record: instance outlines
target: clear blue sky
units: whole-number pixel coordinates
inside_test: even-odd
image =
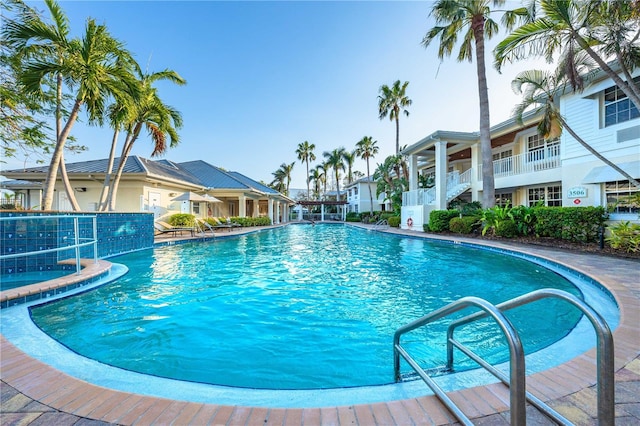
[[[392,121],[378,119],[377,100],[379,87],[397,80],[410,81],[406,94],[413,100],[409,117],[402,117],[400,123],[400,145],[409,145],[437,130],[478,131],[478,100],[475,63],[458,63],[453,57],[439,62],[436,44],[426,49],[419,44],[426,31],[435,24],[429,15],[433,2],[260,1],[256,2],[182,1],[61,1],[74,34],[81,34],[87,16],[106,24],[113,36],[123,41],[142,66],[150,71],[174,69],[188,81],[186,86],[159,85],[159,94],[164,101],[181,111],[184,120],[180,144],[163,157],[177,162],[201,159],[228,170],[236,171],[268,183],[281,163],[296,161],[291,187],[305,189],[305,166],[297,160],[295,153],[298,144],[306,140],[316,145],[316,157],[321,161],[323,152],[342,146],[350,151],[363,136],[371,136],[377,141],[381,152],[372,162],[371,168],[395,151],[395,127]],[[506,120],[519,99],[510,89],[511,81],[518,71],[537,67],[532,62],[505,66],[502,76],[492,68],[492,57],[487,56],[492,125]],[[107,157],[112,131],[77,123],[72,132],[80,143],[90,148],[86,153],[66,156],[67,163]],[[137,141],[132,153],[148,158],[152,150],[150,139],[145,135]],[[21,168],[24,158],[2,166],[8,168]],[[367,173],[365,163],[359,159],[354,169]],[[44,10],[44,3],[30,2],[32,6]],[[491,41],[487,52],[500,40],[500,36]],[[514,7],[518,2],[508,2],[508,6]]]

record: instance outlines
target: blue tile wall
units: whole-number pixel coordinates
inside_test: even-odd
[[[84,239],[93,239],[93,224],[90,216],[96,216],[98,247],[98,257],[103,258],[132,251],[153,247],[154,239],[153,213],[57,213],[55,218],[31,219],[35,216],[53,216],[47,212],[0,212],[0,218],[12,217],[21,219],[11,220],[0,220],[0,256],[18,253],[24,253],[75,245],[74,219],[69,215],[84,216],[78,219],[78,237],[82,243]],[[58,265],[59,260],[76,258],[74,249],[6,259],[0,259],[0,275],[28,272],[65,269],[75,270],[75,265]],[[93,258],[93,246],[81,247],[81,257]]]

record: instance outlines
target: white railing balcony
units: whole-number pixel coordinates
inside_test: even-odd
[[[561,166],[559,146],[553,146],[543,150],[537,150],[493,161],[494,173],[494,177],[505,177],[530,173],[558,168]],[[480,164],[478,170],[478,179],[482,181],[482,165]]]
[[[469,169],[461,174],[457,171],[451,172],[447,174],[447,200],[451,199],[463,192],[471,186],[471,177],[472,169]],[[435,187],[425,189],[421,189],[409,191],[403,193],[403,206],[418,205],[430,205],[435,203],[436,195],[436,191]]]

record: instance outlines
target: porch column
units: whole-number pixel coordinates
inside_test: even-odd
[[[417,159],[417,155],[411,154],[409,157],[409,191],[417,190],[419,188],[418,183],[418,172]]]
[[[471,165],[472,169],[471,174],[471,189],[472,201],[481,201],[481,195],[482,185],[480,184],[481,180],[479,176],[481,160],[480,149],[480,144],[478,143],[470,146],[471,152]]]
[[[324,221],[325,220],[324,215],[325,206],[323,203],[321,206],[321,221]]]
[[[447,207],[447,201],[446,197],[447,193],[447,172],[448,168],[447,143],[446,141],[439,141],[435,143],[435,178],[436,198],[435,202],[437,210],[445,210]]]
[[[242,195],[243,196],[239,196],[239,211],[238,213],[239,217],[246,217],[246,196]]]
[[[268,199],[268,216],[271,220],[272,224],[275,224],[274,207],[274,203],[272,199]]]
[[[253,203],[253,216],[257,218],[258,216],[259,218],[259,201],[257,198]]]
[[[280,217],[281,207],[280,202],[276,202],[275,204],[276,216],[275,223],[278,224],[280,223]]]
[[[297,206],[298,212],[298,221],[302,221],[303,219],[303,208],[302,204],[298,204]]]

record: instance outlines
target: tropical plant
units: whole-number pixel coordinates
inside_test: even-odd
[[[53,85],[58,88],[58,100],[62,99],[60,82],[64,79],[65,85],[73,89],[73,104],[68,112],[64,126],[59,121],[56,144],[52,154],[43,190],[42,210],[51,210],[57,174],[63,160],[63,153],[72,128],[78,117],[81,108],[85,108],[90,122],[101,123],[107,99],[111,97],[118,99],[127,96],[127,88],[135,83],[126,65],[131,63],[131,55],[123,48],[122,44],[112,37],[104,25],[99,25],[92,19],[88,19],[82,39],[66,39],[67,30],[66,18],[55,2],[50,0],[47,4],[57,24],[53,26],[44,25],[37,17],[31,16],[21,22],[13,21],[16,25],[4,29],[3,34],[9,42],[21,44],[23,49],[31,49],[32,54],[25,57],[19,80],[28,95],[37,96]],[[32,40],[42,41],[41,47],[30,48]],[[57,109],[56,118],[61,119],[60,110]],[[35,34],[34,29],[42,30],[40,34]]]
[[[442,59],[446,56],[450,56],[458,40],[458,36],[462,34],[463,38],[457,57],[458,62],[467,60],[471,62],[474,42],[478,85],[480,118],[479,122],[483,185],[483,206],[492,207],[495,203],[495,184],[493,170],[493,161],[491,145],[489,102],[485,62],[485,39],[489,39],[498,33],[498,25],[491,17],[491,11],[490,4],[496,7],[503,5],[505,0],[438,0],[432,8],[431,13],[435,18],[437,25],[429,30],[421,42],[426,49],[434,39],[439,38],[438,58]],[[512,26],[516,16],[522,16],[525,12],[521,10],[504,13],[502,22],[508,27]]]
[[[346,167],[346,173],[347,185],[350,185],[353,181],[353,167],[355,160],[356,156],[355,151],[349,152],[350,151],[345,151],[342,156]]]
[[[370,159],[376,157],[374,156],[378,154],[379,150],[377,143],[371,136],[366,136],[356,143],[356,155],[365,160],[367,168],[367,176],[368,180],[367,185],[369,189],[370,203],[370,211],[373,215],[373,200],[372,191],[370,183],[371,174],[370,171]]]
[[[279,169],[272,173],[274,177],[274,180],[271,184],[272,187],[283,194],[288,195],[289,193],[289,187],[291,179],[291,175],[295,162],[289,163],[291,164],[283,163],[280,165]]]
[[[400,214],[402,203],[402,193],[408,189],[408,180],[401,174],[399,175],[397,171],[399,155],[393,155],[386,158],[382,164],[378,164],[373,176],[374,179],[377,183],[377,197],[384,192],[385,200],[391,203],[393,210],[396,214]]]
[[[395,121],[396,127],[396,155],[400,153],[399,136],[399,120],[401,113],[404,113],[408,118],[409,112],[406,108],[412,104],[412,100],[406,95],[406,90],[409,83],[408,80],[401,84],[400,80],[396,80],[391,87],[386,85],[382,85],[379,90],[380,95],[378,97],[379,117],[381,120],[389,116],[389,119]]]
[[[114,109],[122,111],[123,119],[122,125],[126,131],[126,135],[115,176],[110,182],[109,170],[105,177],[105,185],[108,185],[106,200],[101,207],[104,210],[115,210],[118,186],[128,158],[131,151],[144,126],[155,145],[151,155],[153,157],[163,154],[169,146],[173,147],[179,143],[179,136],[177,131],[182,125],[182,118],[180,113],[175,109],[163,103],[152,84],[157,81],[167,80],[179,85],[187,84],[185,80],[174,71],[168,70],[147,74],[142,72],[138,65],[134,64],[135,71],[138,76],[138,82],[129,99],[122,100]],[[116,135],[119,127],[116,127],[110,155],[109,163],[113,165],[115,148],[113,144],[117,142]],[[167,146],[167,137],[170,141]]]
[[[603,70],[640,110],[640,87],[632,82],[631,72],[635,67],[640,66],[640,33],[637,1],[552,0],[539,0],[539,16],[531,15],[531,20],[515,30],[495,48],[495,66],[499,70],[503,63],[542,55],[549,63],[558,56],[563,56],[569,83],[576,89],[581,89],[584,74],[579,72],[578,65],[584,61],[577,59],[588,55],[599,69]],[[613,67],[610,59],[615,59],[615,66],[619,68],[623,78]]]
[[[296,153],[300,161],[306,163],[307,189],[307,199],[310,199],[309,174],[309,161],[315,161],[316,157],[314,152],[315,148],[315,144],[311,144],[307,141],[303,141],[305,142],[299,144],[296,150]]]
[[[481,220],[483,224],[482,234],[483,236],[490,230],[496,235],[508,237],[511,236],[511,229],[515,227],[507,223],[508,222],[514,223],[511,212],[512,208],[507,204],[503,206],[497,205],[484,210],[482,216]]]
[[[329,152],[324,152],[323,155],[326,161],[325,164],[327,167],[333,169],[337,187],[337,201],[340,201],[340,179],[339,174],[340,170],[344,170],[345,168],[343,160],[344,153],[346,152],[344,147],[341,147]]]
[[[320,188],[324,179],[324,170],[320,166],[316,166],[318,167],[313,168],[308,176],[307,183],[314,182],[314,198],[319,200],[320,196]]]
[[[554,72],[535,70],[525,71],[518,74],[511,84],[515,93],[524,95],[521,103],[516,106],[513,113],[517,120],[522,124],[524,112],[532,108],[536,111],[541,112],[543,117],[538,126],[538,132],[544,139],[553,139],[559,137],[563,128],[581,145],[594,156],[615,170],[640,189],[640,183],[624,170],[606,158],[592,147],[573,130],[562,116],[555,100],[556,94],[562,94],[562,90],[565,85],[567,78],[564,68],[559,68]]]
[[[612,248],[623,250],[629,253],[640,251],[640,224],[633,224],[628,221],[621,222],[610,228],[610,235],[605,239]]]

